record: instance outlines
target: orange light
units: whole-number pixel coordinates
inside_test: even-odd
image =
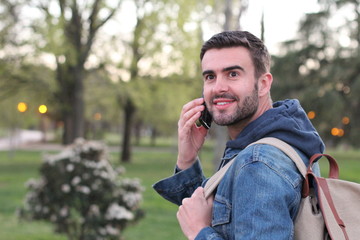
[[[332,128],[331,130],[331,134],[334,136],[341,137],[343,137],[345,133],[343,129],[336,128]]]
[[[48,111],[46,110],[48,110],[46,105],[40,105],[38,109],[39,113],[44,114]]]
[[[310,120],[315,118],[316,116],[316,115],[315,111],[310,111],[310,113],[309,111],[307,115]]]
[[[349,124],[350,122],[350,118],[348,117],[343,117],[342,119],[342,123],[345,125]]]
[[[331,129],[331,133],[333,136],[337,136],[339,133],[339,129],[337,128],[333,128]]]
[[[339,129],[339,132],[337,136],[339,137],[343,137],[344,135],[344,130],[343,129]]]
[[[28,107],[26,103],[24,102],[19,102],[17,106],[17,110],[22,113],[27,111]]]
[[[102,119],[102,117],[101,113],[95,113],[93,116],[94,120],[97,120],[98,121]]]

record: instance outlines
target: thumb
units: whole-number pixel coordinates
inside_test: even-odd
[[[202,197],[206,197],[204,195],[204,188],[202,187],[198,187],[194,192],[192,196]]]
[[[211,204],[212,205],[214,201],[214,196],[215,198],[214,194],[210,194],[212,195],[208,196],[207,200],[206,198],[207,204]]]

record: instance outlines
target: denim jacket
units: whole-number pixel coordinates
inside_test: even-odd
[[[247,240],[251,239],[262,240],[285,240],[293,239],[294,229],[294,221],[297,214],[301,197],[302,177],[291,159],[279,149],[269,145],[259,144],[244,148],[250,143],[265,137],[277,137],[291,145],[299,154],[307,166],[311,154],[324,151],[324,144],[312,126],[296,99],[273,104],[274,108],[268,111],[252,123],[234,140],[228,142],[224,155],[223,161],[227,162],[234,157],[237,157],[218,186],[215,195],[213,207],[212,225],[201,230],[195,240],[219,240],[224,239],[235,240]],[[172,176],[156,183],[153,187],[164,198],[180,206],[183,198],[190,197],[197,187],[204,185],[206,179],[202,171],[199,159],[188,169],[177,172]],[[314,171],[319,172],[318,166],[313,166]]]
[[[223,178],[218,187],[215,196],[213,210],[212,226],[203,229],[197,236],[195,240],[246,239],[267,239],[272,240],[293,239],[293,222],[296,216],[301,198],[302,177],[291,159],[280,150],[270,145],[259,144],[251,146],[240,152],[228,151],[223,160],[229,160],[235,156],[235,161]],[[190,197],[193,191],[205,182],[200,163],[198,160],[191,168],[178,172],[173,176],[157,183],[153,186],[164,198],[180,206],[183,198]]]

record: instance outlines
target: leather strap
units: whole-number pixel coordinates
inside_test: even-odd
[[[346,240],[349,240],[348,233],[347,235],[346,227],[343,221],[340,217],[337,211],[332,198],[331,195],[329,187],[325,178],[319,178],[316,178],[317,183],[323,193],[335,219],[338,225],[342,231]],[[324,216],[324,220],[326,221],[326,219]]]
[[[276,147],[282,151],[291,158],[296,165],[303,177],[305,178],[307,170],[306,166],[299,155],[298,154],[290,145],[279,139],[271,137],[267,137],[250,144],[247,147],[257,144],[267,144]],[[227,164],[213,175],[207,182],[204,188],[205,199],[212,195],[213,192],[216,188],[234,161],[235,157],[234,158],[230,160]]]

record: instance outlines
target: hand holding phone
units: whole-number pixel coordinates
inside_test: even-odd
[[[212,121],[212,117],[207,108],[205,102],[203,104],[205,108],[201,113],[201,114],[200,118],[196,121],[196,125],[199,127],[203,126],[207,129],[209,129],[211,126]]]
[[[204,110],[204,106],[200,106],[205,102],[202,98],[198,98],[189,102],[183,106],[178,123],[178,153],[177,164],[178,168],[183,170],[188,168],[192,166],[195,161],[199,151],[203,145],[208,131],[207,127],[197,127],[196,123],[200,117],[202,112],[198,112]],[[203,117],[200,119],[204,119],[205,115],[203,113]],[[198,123],[202,126],[200,122]]]

